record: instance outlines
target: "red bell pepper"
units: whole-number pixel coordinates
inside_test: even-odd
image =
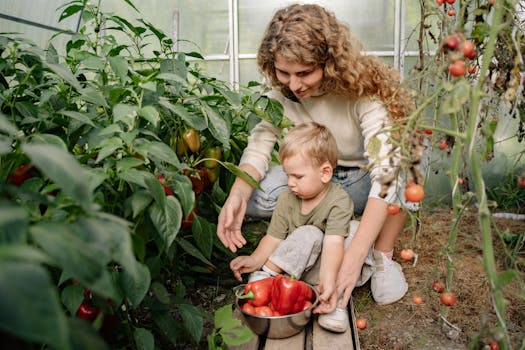
[[[305,282],[298,280],[293,277],[289,277],[282,275],[276,275],[271,299],[273,309],[282,315],[292,314],[303,310],[306,301],[310,301],[313,297],[313,293],[310,287]]]
[[[268,277],[266,278],[252,282],[246,284],[244,288],[244,295],[238,295],[238,299],[248,299],[248,303],[249,303],[255,306],[264,306],[268,305],[271,300],[273,287],[274,279],[273,277]]]

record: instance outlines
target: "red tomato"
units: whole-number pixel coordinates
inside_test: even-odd
[[[490,5],[494,5],[495,4],[495,0],[491,0],[489,1]]]
[[[453,16],[455,15],[455,10],[454,9],[450,9],[448,12],[448,15],[452,17]]]
[[[444,4],[444,0],[436,0],[436,5],[439,6],[443,5]]]
[[[459,37],[455,34],[450,34],[452,35],[447,36],[445,40],[445,43],[448,48],[452,49],[452,50],[456,48],[460,41]]]
[[[413,183],[408,185],[407,186],[405,190],[405,197],[407,201],[412,202],[420,202],[424,197],[424,190],[422,186],[418,184]]]
[[[468,73],[471,74],[475,74],[477,70],[476,66],[471,64],[472,65],[469,65],[468,69]]]
[[[458,178],[457,183],[458,185],[462,185],[464,181],[463,180],[462,178]]]
[[[455,2],[455,0],[447,0],[445,1],[449,4],[454,4]]]
[[[499,350],[499,344],[495,341],[493,341],[489,343],[489,346],[490,350]]]
[[[439,281],[440,282],[435,282],[433,285],[433,290],[439,293],[441,293],[445,290],[445,286],[443,282]]]
[[[476,50],[475,46],[471,41],[467,40],[465,41],[463,41],[460,45],[460,49],[462,52],[464,57],[470,59],[474,59],[476,56]]]
[[[266,317],[270,317],[275,315],[273,310],[268,306],[257,306],[259,307],[255,307],[255,315],[260,316]]]
[[[366,328],[367,324],[367,320],[361,317],[357,317],[359,318],[356,318],[356,325],[358,329],[362,330]]]
[[[448,69],[450,74],[455,77],[457,77],[464,76],[466,71],[466,64],[464,61],[460,60],[458,60],[451,64],[450,64]]]
[[[417,305],[425,304],[424,303],[424,301],[422,297],[418,296],[414,296],[413,299],[413,303]]]
[[[255,314],[255,308],[251,303],[245,302],[241,307],[242,311],[243,311],[250,314]]]
[[[414,259],[414,252],[413,250],[408,248],[409,249],[402,249],[400,253],[401,258],[406,261],[410,261]]]
[[[517,181],[517,185],[520,187],[525,188],[525,177],[520,177],[522,176],[518,177]]]
[[[426,129],[425,132],[427,135],[432,135],[433,133],[433,131],[429,129]]]
[[[395,204],[388,204],[387,209],[388,216],[389,215],[395,215],[399,213],[400,209],[399,205]]]
[[[439,147],[441,150],[445,150],[447,146],[446,141],[444,140],[442,140],[439,145]]]
[[[454,305],[456,301],[456,297],[453,293],[449,292],[443,292],[440,296],[440,301],[446,306],[454,306]]]

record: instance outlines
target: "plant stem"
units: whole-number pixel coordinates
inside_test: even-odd
[[[479,206],[478,214],[478,218],[481,234],[484,267],[492,293],[495,311],[498,317],[499,330],[505,333],[507,337],[504,341],[500,342],[502,349],[508,349],[509,343],[504,317],[505,313],[505,299],[499,286],[497,280],[497,273],[492,240],[491,221],[491,216],[487,200],[485,184],[482,175],[480,154],[474,151],[476,141],[478,118],[478,113],[480,109],[483,87],[491,60],[493,56],[502,18],[503,2],[496,2],[494,8],[493,19],[485,51],[483,55],[479,79],[472,92],[470,108],[465,141],[467,154],[467,159],[470,159],[472,170],[472,176],[476,194],[476,198]]]

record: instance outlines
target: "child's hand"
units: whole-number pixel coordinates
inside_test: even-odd
[[[236,279],[242,282],[242,273],[249,273],[254,271],[260,268],[254,258],[250,256],[239,256],[230,262],[230,267]]]

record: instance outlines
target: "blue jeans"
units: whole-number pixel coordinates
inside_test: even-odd
[[[260,218],[270,218],[275,207],[279,194],[288,187],[287,182],[287,176],[280,165],[275,165],[270,168],[265,177],[261,180],[260,185],[264,191],[255,189],[248,203],[247,210],[247,215],[251,217]],[[336,167],[332,181],[341,184],[354,203],[354,214],[361,215],[366,205],[371,187],[370,173],[357,167],[341,167]]]

